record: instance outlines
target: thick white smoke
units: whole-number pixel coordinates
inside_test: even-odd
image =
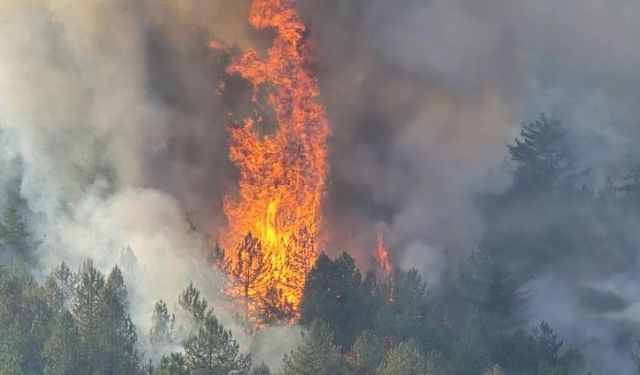
[[[74,268],[89,257],[106,273],[117,264],[124,270],[129,287],[132,318],[143,333],[148,332],[153,304],[161,298],[173,306],[180,292],[191,282],[198,286],[224,324],[231,328],[245,350],[253,350],[256,357],[277,368],[284,351],[290,350],[297,335],[265,351],[262,343],[282,334],[275,330],[253,338],[234,322],[233,314],[220,292],[224,282],[204,260],[213,247],[206,236],[221,213],[204,211],[217,207],[224,188],[224,163],[219,155],[224,155],[225,116],[214,90],[217,71],[210,66],[216,62],[206,48],[210,39],[246,44],[240,11],[243,1],[231,6],[225,1],[148,1],[70,1],[18,0],[0,2],[0,127],[3,200],[9,193],[23,202],[42,242],[39,253],[40,273],[64,260]]]

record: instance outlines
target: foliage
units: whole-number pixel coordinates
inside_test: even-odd
[[[428,365],[427,360],[423,354],[418,348],[416,344],[412,342],[403,342],[389,352],[383,362],[377,370],[376,375],[423,375],[428,374]]]
[[[542,322],[539,326],[535,327],[528,333],[523,330],[518,330],[510,336],[504,338],[494,347],[497,351],[496,358],[503,367],[506,372],[511,373],[535,374],[540,369],[544,367],[548,369],[547,371],[553,367],[568,368],[574,364],[566,360],[570,358],[561,356],[560,351],[563,343],[557,336],[546,322]],[[573,356],[572,352],[568,352],[566,356]]]
[[[319,321],[314,321],[309,327],[307,332],[303,334],[303,340],[301,345],[294,351],[284,357],[284,375],[335,375],[346,374],[347,368],[340,354],[339,348],[333,344],[333,334],[327,325]]]
[[[179,353],[173,353],[169,356],[163,357],[154,372],[154,375],[192,375],[187,365],[186,360],[183,354]]]
[[[495,260],[488,251],[481,246],[480,251],[475,252],[461,265],[461,283],[465,296],[491,323],[492,328],[503,330],[516,326],[520,323],[519,319],[522,315],[522,310],[530,292],[526,288],[527,278],[513,271],[503,264]]]
[[[376,329],[383,337],[389,337],[401,341],[405,341],[415,337],[423,347],[431,349],[440,346],[439,338],[440,332],[438,325],[438,314],[434,311],[432,300],[427,291],[426,284],[415,269],[407,271],[396,269],[392,274],[388,282],[380,285],[381,293],[385,296],[384,301],[378,311],[375,319]]]
[[[356,339],[353,345],[350,356],[350,364],[354,375],[359,375],[372,374],[381,362],[384,356],[384,349],[380,339],[373,331],[363,331]]]
[[[48,276],[45,282],[44,289],[44,297],[50,309],[56,313],[61,313],[66,310],[70,309],[73,300],[76,281],[76,277],[63,261],[59,266],[55,267]]]
[[[560,122],[543,116],[523,126],[520,136],[507,148],[513,164],[513,188],[479,199],[487,227],[478,250],[445,277],[437,289],[430,290],[417,271],[398,268],[384,277],[372,272],[362,273],[355,260],[346,252],[333,259],[322,253],[312,265],[307,251],[316,251],[311,237],[301,233],[289,243],[287,268],[309,270],[303,292],[299,321],[305,330],[300,345],[283,357],[284,375],[399,374],[458,375],[585,375],[583,353],[566,346],[546,321],[533,328],[525,326],[524,306],[529,302],[529,280],[554,267],[564,270],[585,258],[596,264],[596,270],[575,266],[582,272],[602,272],[602,266],[615,271],[635,264],[638,248],[621,227],[633,225],[640,217],[640,168],[633,168],[623,178],[608,178],[606,200],[576,188],[578,160],[573,157],[565,130]],[[36,264],[33,257],[39,245],[19,209],[8,207],[0,224],[0,374],[101,374],[187,375],[212,374],[271,375],[267,365],[253,366],[249,356],[222,324],[193,282],[178,297],[176,316],[169,311],[174,307],[161,300],[152,307],[151,326],[141,343],[131,319],[125,277],[117,266],[105,277],[89,259],[73,272],[64,262],[52,269],[41,285],[26,270]],[[282,290],[276,285],[263,285],[260,276],[270,264],[255,240],[249,235],[237,250],[239,262],[232,268],[221,249],[216,248],[209,259],[233,281],[245,303],[256,288],[267,288],[251,312],[266,325],[290,324],[297,315],[291,306],[283,306]],[[125,260],[133,254],[127,247],[120,260],[127,274],[137,268],[134,263]],[[297,288],[305,278],[297,273],[283,281]],[[640,375],[640,360],[635,356],[635,371]]]
[[[467,375],[482,374],[490,365],[490,353],[488,349],[486,333],[484,327],[484,323],[479,317],[471,317],[466,324],[462,333],[458,339],[453,342],[451,346],[450,365],[453,373],[459,375]]]
[[[127,292],[122,274],[118,267],[114,267],[107,280],[99,307],[99,314],[100,318],[99,325],[100,360],[102,361],[101,372],[123,374],[135,374],[138,370],[138,355],[136,346],[137,340],[137,332],[127,312]]]
[[[335,341],[342,346],[350,345],[358,332],[371,326],[374,309],[374,303],[371,296],[366,293],[361,274],[356,267],[354,259],[348,253],[343,253],[333,261],[324,254],[320,255],[315,265],[311,270],[308,276],[301,305],[301,317],[300,322],[304,325],[308,325],[317,320],[323,321],[334,334]]]
[[[37,245],[35,238],[27,223],[14,204],[6,209],[0,222],[0,255],[8,256],[7,261],[12,262],[19,261],[25,263],[33,263],[36,261],[35,256],[35,252]],[[0,256],[1,261],[3,256]]]
[[[571,187],[577,175],[575,167],[575,160],[570,150],[567,139],[566,132],[560,120],[549,118],[542,113],[536,121],[525,124],[520,134],[521,138],[515,139],[514,144],[507,147],[515,166],[514,174],[515,188],[530,191],[539,191],[543,189],[558,189]]]
[[[81,365],[79,361],[80,340],[73,316],[67,311],[63,311],[57,318],[51,334],[44,347],[43,356],[45,365],[44,370],[44,375],[73,375]]]
[[[262,364],[256,367],[251,371],[251,375],[270,375],[272,374],[268,366],[264,363],[262,363]]]
[[[231,265],[227,271],[231,284],[231,290],[233,294],[240,297],[244,305],[245,319],[248,320],[253,317],[251,309],[252,297],[256,296],[263,289],[267,286],[268,281],[266,277],[271,271],[271,262],[267,254],[263,250],[259,239],[254,237],[249,232],[238,246],[236,250],[236,261]]]
[[[169,314],[167,304],[161,300],[156,303],[152,317],[152,326],[149,333],[149,339],[152,346],[157,350],[164,345],[170,344],[173,340],[174,333],[175,315]]]
[[[191,315],[196,323],[200,323],[204,321],[207,308],[208,304],[207,304],[206,300],[200,298],[200,291],[191,283],[182,293],[179,298],[179,305],[187,312]]]
[[[244,373],[248,371],[250,367],[250,358],[246,355],[240,353],[239,346],[233,338],[231,331],[225,330],[211,310],[209,310],[201,326],[196,333],[185,340],[184,344],[186,365],[193,374],[219,374]]]

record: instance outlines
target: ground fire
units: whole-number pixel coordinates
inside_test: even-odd
[[[265,57],[252,48],[237,56],[227,68],[228,74],[241,76],[252,85],[254,105],[261,106],[267,103],[273,112],[275,131],[269,132],[264,129],[264,121],[258,114],[230,126],[230,158],[239,170],[238,196],[225,198],[224,209],[229,224],[221,230],[220,239],[227,258],[225,267],[232,281],[231,293],[244,301],[247,316],[254,321],[258,315],[268,314],[267,320],[279,314],[292,320],[296,319],[306,276],[317,256],[318,234],[322,224],[321,204],[325,190],[325,181],[328,167],[326,143],[330,130],[323,106],[317,100],[318,94],[317,81],[309,69],[309,49],[305,41],[306,27],[290,0],[254,0],[251,6],[249,22],[256,30],[271,29],[275,31],[275,38]]]

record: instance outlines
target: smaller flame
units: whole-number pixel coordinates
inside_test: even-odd
[[[212,39],[209,43],[209,48],[213,50],[222,51],[226,50],[225,49],[225,48],[221,42],[213,40]]]
[[[382,270],[387,274],[391,274],[392,270],[392,265],[390,261],[388,251],[385,240],[383,231],[380,228],[377,232],[377,246],[375,254],[375,258],[381,270]]]

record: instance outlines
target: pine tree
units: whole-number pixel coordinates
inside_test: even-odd
[[[76,318],[80,340],[83,373],[90,374],[115,373],[124,375],[137,373],[138,367],[138,354],[136,350],[137,333],[135,327],[127,313],[127,293],[122,274],[117,267],[113,269],[105,283],[104,277],[93,265],[92,261],[88,260],[82,265],[78,274],[78,283],[73,311]]]
[[[75,291],[76,278],[75,276],[63,261],[59,266],[55,267],[50,273],[45,281],[44,290],[45,299],[50,308],[56,313],[60,313],[71,308],[73,296]]]
[[[270,375],[272,374],[270,368],[263,362],[262,364],[256,367],[251,371],[251,375]]]
[[[535,373],[543,367],[571,367],[576,365],[574,358],[576,353],[567,350],[567,359],[560,355],[560,350],[563,344],[551,328],[546,322],[542,322],[539,326],[535,327],[529,332],[522,330],[518,330],[509,336],[494,344],[495,355],[497,362],[501,364],[507,373]]]
[[[229,268],[230,270],[230,264],[225,252],[220,246],[216,244],[215,248],[209,253],[209,263],[213,265],[216,269],[224,273],[226,273]]]
[[[327,325],[321,322],[317,321],[311,324],[308,330],[303,336],[302,344],[294,351],[284,357],[284,375],[338,375],[347,373],[346,365],[341,357],[339,348],[333,344],[333,336]]]
[[[269,257],[263,250],[259,239],[255,238],[249,233],[238,246],[236,250],[236,259],[228,273],[231,280],[231,293],[242,298],[245,314],[245,319],[255,318],[252,313],[252,301],[253,297],[260,296],[263,290],[267,287],[268,279],[266,276],[270,273],[271,267],[271,263]]]
[[[43,355],[45,365],[44,372],[45,375],[73,375],[78,373],[80,366],[79,359],[80,361],[79,353],[80,341],[74,318],[69,312],[65,311],[57,316],[51,335],[47,341],[44,348]]]
[[[37,244],[32,233],[29,229],[26,222],[20,214],[15,206],[11,206],[5,210],[3,219],[0,223],[0,245],[5,252],[14,254],[19,259],[23,261],[31,261]]]
[[[50,333],[50,322],[53,315],[46,302],[43,294],[34,279],[23,270],[19,268],[6,273],[0,268],[0,331],[5,332],[0,338],[6,342],[0,344],[0,349],[5,350],[5,354],[7,363],[14,363],[19,360],[20,369],[26,373],[41,373],[43,365],[40,355],[46,340]]]
[[[293,305],[287,302],[282,289],[278,288],[277,284],[274,281],[271,286],[268,287],[266,293],[258,299],[256,316],[259,323],[270,326],[277,325],[286,324],[292,321],[295,317],[295,311]]]
[[[101,352],[100,357],[103,373],[115,373],[124,375],[137,373],[139,359],[136,347],[137,339],[136,329],[128,314],[127,292],[122,274],[118,267],[114,267],[109,276],[105,285],[99,307],[100,324],[99,329],[100,336],[99,340]]]
[[[457,375],[472,375],[481,374],[489,367],[491,354],[489,350],[489,344],[482,319],[473,315],[468,320],[460,337],[452,343],[451,356],[451,362],[452,372]]]
[[[481,250],[472,254],[462,265],[460,278],[465,296],[473,303],[489,322],[492,328],[503,330],[508,329],[520,323],[520,314],[529,295],[526,285],[528,278],[509,270],[505,264],[494,261],[481,244]]]
[[[375,312],[368,299],[369,295],[364,292],[361,275],[355,264],[355,260],[345,252],[333,261],[325,254],[320,255],[308,276],[301,304],[301,317],[300,322],[305,326],[316,320],[320,320],[326,323],[335,335],[336,343],[342,346],[350,346],[358,332],[369,327],[371,323],[371,314]]]
[[[569,149],[566,132],[560,120],[548,118],[542,113],[537,121],[522,125],[521,138],[515,139],[515,144],[508,146],[508,150],[515,165],[514,175],[515,179],[515,188],[531,191],[536,191],[540,189],[555,189],[565,187],[571,187],[576,177],[575,160]]]
[[[559,340],[557,336],[547,322],[543,322],[538,326],[533,328],[531,334],[535,344],[535,353],[538,357],[538,362],[545,362],[554,365],[559,364],[560,360],[560,350],[563,344],[562,340]]]
[[[209,310],[202,325],[199,329],[197,333],[186,339],[184,343],[185,358],[187,366],[194,375],[217,374],[246,374],[249,370],[251,365],[249,356],[240,353],[239,346],[233,338],[231,331],[225,329],[218,321],[212,310]]]
[[[152,317],[152,326],[149,333],[149,339],[151,344],[155,351],[159,351],[162,346],[169,344],[173,341],[174,333],[175,315],[169,314],[167,304],[161,300],[156,303]]]
[[[76,319],[80,340],[82,367],[81,365],[82,372],[90,375],[96,373],[97,369],[97,364],[100,363],[100,343],[101,315],[100,306],[105,285],[104,277],[94,266],[92,260],[88,260],[83,263],[78,272],[78,283],[74,300],[73,313]]]
[[[179,297],[178,305],[185,311],[191,315],[197,325],[203,321],[204,321],[207,308],[207,302],[204,298],[200,299],[200,291],[191,283],[183,292]]]
[[[384,349],[380,339],[376,334],[371,331],[363,331],[356,339],[352,347],[350,358],[351,367],[352,367],[354,375],[362,375],[373,374],[383,359],[384,355]]]
[[[13,375],[21,375],[25,374],[22,368],[22,357],[20,353],[21,342],[22,340],[19,333],[15,327],[9,327],[4,324],[0,324],[0,374]]]
[[[286,252],[286,260],[287,268],[293,271],[288,274],[288,279],[285,281],[286,287],[292,291],[295,295],[302,295],[304,289],[307,276],[313,267],[317,257],[316,248],[313,236],[311,236],[308,230],[304,229],[299,233],[290,239]]]
[[[157,367],[153,373],[153,375],[193,375],[187,366],[186,360],[183,354],[179,353],[173,353],[169,356],[163,357]]]
[[[436,323],[439,322],[437,314],[433,310],[431,297],[427,291],[425,284],[416,270],[405,271],[397,269],[393,271],[387,284],[381,286],[386,289],[383,293],[387,299],[375,317],[376,329],[382,336],[400,341],[405,341],[413,337],[418,337],[424,347],[431,348],[437,345]]]
[[[417,345],[412,342],[403,342],[389,352],[383,362],[377,370],[376,375],[424,375],[428,374],[428,366],[426,357],[421,353]]]

